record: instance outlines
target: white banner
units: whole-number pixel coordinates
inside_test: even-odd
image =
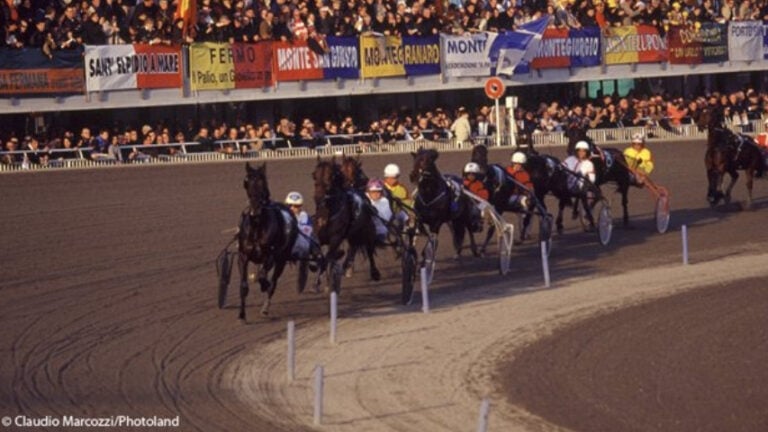
[[[750,61],[761,60],[763,57],[763,26],[761,21],[730,21],[728,28],[728,40],[729,60],[734,61]]]
[[[440,35],[442,67],[443,75],[448,77],[471,76],[477,76],[488,77],[491,73],[491,68],[497,66],[491,63],[489,56],[491,47],[497,36],[497,33],[484,32],[467,36],[460,36]]]
[[[85,46],[85,63],[86,85],[87,91],[93,91],[127,89],[137,89],[137,73],[123,60],[132,58],[135,54],[134,45],[115,45],[93,46]]]

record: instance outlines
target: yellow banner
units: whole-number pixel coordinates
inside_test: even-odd
[[[606,48],[605,51],[605,64],[621,64],[636,63],[640,60],[638,50],[634,47],[632,43],[637,37],[637,28],[634,26],[626,26],[622,27],[614,27],[609,29],[605,39]]]
[[[401,38],[396,36],[361,36],[360,41],[361,69],[361,74],[362,78],[378,77],[401,76],[405,76],[404,53]]]
[[[208,43],[195,43],[190,46],[189,52],[190,74],[190,82],[191,90],[235,89],[235,70],[232,50],[230,44]]]

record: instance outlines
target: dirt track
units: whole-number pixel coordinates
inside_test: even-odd
[[[271,430],[279,420],[260,417],[232,389],[231,365],[253,350],[282,337],[286,320],[295,318],[300,328],[327,314],[324,296],[295,294],[293,270],[281,281],[269,320],[258,317],[258,296],[251,297],[248,326],[237,322],[235,309],[216,310],[213,259],[228,238],[220,232],[234,226],[245,201],[241,185],[243,169],[240,163],[0,175],[0,221],[4,229],[1,245],[0,314],[0,381],[0,415],[133,415],[181,416],[182,430]],[[653,177],[673,191],[673,231],[684,221],[690,226],[692,262],[715,260],[735,253],[764,252],[768,237],[765,227],[766,184],[756,184],[758,212],[713,211],[705,207],[700,143],[653,145],[659,173]],[[553,277],[562,285],[567,278],[607,275],[679,260],[679,237],[674,233],[662,236],[652,233],[651,202],[644,191],[632,191],[631,210],[636,219],[635,230],[616,229],[613,242],[607,249],[597,246],[595,236],[576,232],[575,228],[557,241],[553,255]],[[419,307],[392,307],[398,298],[397,267],[387,251],[382,254],[384,282],[372,285],[361,272],[344,282],[340,314],[353,319],[380,305],[390,314],[413,314]],[[461,305],[461,293],[473,285],[499,282],[493,258],[467,259],[458,264],[444,258],[449,255],[447,235],[442,235],[434,307],[448,310]],[[268,170],[274,197],[281,197],[293,187],[308,193],[312,161],[270,162]],[[538,277],[537,251],[530,245],[515,250],[515,273],[511,295]],[[365,158],[367,172],[379,172],[391,159],[410,169],[409,155]],[[468,158],[468,153],[443,154],[438,162],[444,171],[456,173]],[[742,183],[736,189],[736,198],[744,196]],[[506,153],[491,153],[496,160],[508,157]],[[261,368],[258,356],[250,366]]]

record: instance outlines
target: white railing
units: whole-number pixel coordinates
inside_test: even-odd
[[[481,137],[465,142],[457,142],[453,139],[428,140],[424,139],[383,143],[372,142],[373,135],[363,133],[352,135],[339,135],[354,143],[341,145],[322,145],[314,148],[297,146],[280,138],[264,140],[221,140],[214,143],[218,151],[199,151],[199,142],[189,142],[158,145],[128,145],[120,147],[121,152],[129,151],[140,156],[130,160],[121,161],[113,157],[90,158],[93,148],[61,149],[51,149],[47,164],[29,163],[29,155],[36,152],[29,150],[0,152],[0,162],[9,156],[19,159],[11,163],[0,163],[0,172],[36,171],[63,168],[89,168],[138,164],[169,164],[222,161],[235,159],[248,160],[268,160],[298,158],[310,158],[360,154],[398,154],[414,152],[421,148],[433,148],[442,152],[453,151],[465,151],[479,142],[492,144],[496,141]],[[706,139],[706,131],[701,131],[693,124],[686,124],[678,127],[637,127],[588,130],[588,134],[597,144],[610,145],[621,145],[629,143],[633,134],[643,133],[650,142],[701,139]],[[533,134],[530,138],[535,148],[565,146],[569,141],[563,132],[542,132]],[[746,129],[748,134],[764,133],[766,129],[762,121],[754,119]],[[154,156],[141,152],[165,149],[176,149],[173,153]],[[264,144],[261,150],[252,150],[250,144],[258,141]],[[501,141],[502,147],[511,147],[510,138],[506,135]],[[736,133],[745,128],[730,125]],[[56,158],[56,154],[68,154],[72,157]],[[38,155],[43,155],[45,151],[37,151]],[[521,136],[517,142],[521,144]],[[527,143],[520,146],[527,147]]]

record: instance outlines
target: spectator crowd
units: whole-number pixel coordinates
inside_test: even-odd
[[[150,124],[107,127],[82,124],[75,129],[51,131],[45,136],[1,136],[4,151],[29,150],[27,162],[45,164],[51,160],[80,157],[79,152],[65,150],[82,149],[83,157],[127,162],[159,157],[172,157],[181,151],[177,143],[196,143],[185,150],[189,152],[214,152],[235,153],[287,147],[311,147],[346,144],[385,145],[398,141],[426,139],[430,140],[452,138],[458,141],[491,137],[497,132],[492,106],[482,106],[471,109],[460,107],[456,109],[438,108],[413,112],[406,109],[385,113],[368,122],[349,116],[320,119],[303,118],[296,121],[287,117],[279,118],[275,123],[265,120],[245,119],[235,124],[212,122],[197,124],[191,121],[184,125]],[[530,139],[533,135],[548,132],[568,132],[573,129],[636,127],[647,127],[649,132],[658,127],[669,128],[695,123],[704,108],[714,106],[722,109],[728,120],[736,125],[749,125],[751,120],[768,119],[768,93],[758,93],[753,88],[727,94],[712,94],[688,99],[658,95],[617,98],[611,96],[570,104],[554,102],[517,110],[515,114],[519,134],[522,140]],[[23,153],[0,153],[0,163],[16,164],[25,162]]]
[[[585,26],[606,27],[635,24],[651,24],[664,31],[671,25],[686,25],[697,27],[706,22],[725,22],[733,20],[768,20],[768,0],[423,0],[196,0],[197,14],[194,25],[186,31],[182,20],[176,14],[179,0],[6,0],[0,2],[0,47],[20,48],[27,47],[41,48],[48,56],[56,49],[72,49],[84,44],[96,45],[129,43],[178,44],[200,41],[235,42],[315,40],[322,49],[322,42],[326,36],[351,36],[368,33],[403,35],[463,34],[480,31],[506,31],[548,13],[551,27],[574,28]]]

